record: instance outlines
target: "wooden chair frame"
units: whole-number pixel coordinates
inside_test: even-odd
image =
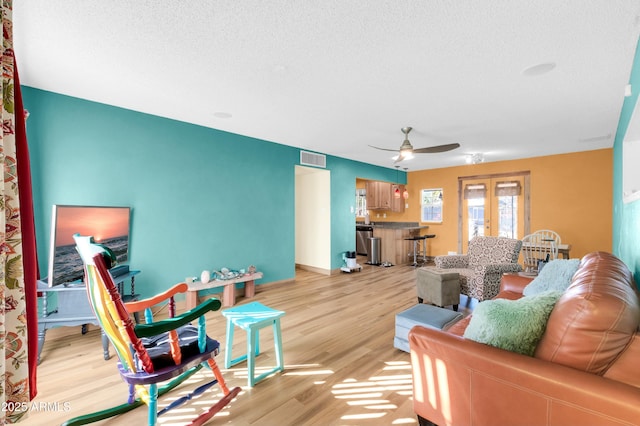
[[[174,295],[187,292],[187,283],[181,283],[154,297],[139,301],[124,303],[110,274],[105,259],[108,255],[104,248],[92,243],[92,238],[75,235],[76,245],[85,265],[85,280],[90,301],[98,320],[114,347],[119,359],[118,367],[122,378],[129,386],[129,395],[127,403],[69,420],[64,425],[71,426],[87,424],[127,412],[143,404],[148,406],[148,425],[155,425],[159,416],[191,399],[217,384],[223,395],[219,400],[193,420],[189,425],[202,425],[233,400],[241,389],[237,387],[229,390],[214,358],[219,352],[219,343],[207,337],[205,313],[221,308],[221,302],[217,299],[209,299],[196,307],[176,317]],[[200,370],[204,365],[213,372],[215,379],[202,385],[186,396],[180,398],[161,410],[157,406],[158,397],[170,391]],[[141,339],[156,336],[167,333],[173,365],[156,368]],[[198,353],[183,357],[177,329],[197,320]],[[154,322],[151,307],[168,302],[170,318]],[[137,312],[144,312],[146,324],[134,324],[130,316]],[[170,381],[159,388],[157,383]]]

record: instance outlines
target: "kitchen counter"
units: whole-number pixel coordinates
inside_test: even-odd
[[[370,224],[375,230],[376,228],[383,229],[417,229],[419,230],[426,229],[430,226],[426,225],[421,225],[417,222],[371,222]],[[364,222],[356,222],[356,225],[364,225]]]
[[[373,224],[373,236],[381,239],[381,262],[390,262],[395,265],[402,265],[412,263],[414,257],[409,255],[413,250],[413,242],[404,240],[408,238],[421,235],[421,231],[428,228],[428,226],[421,226],[416,222],[381,222]]]

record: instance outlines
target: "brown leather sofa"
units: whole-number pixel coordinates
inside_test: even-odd
[[[543,337],[537,345],[534,357],[511,352],[463,338],[469,316],[445,331],[415,326],[409,333],[413,377],[414,409],[421,424],[454,425],[581,425],[640,425],[640,306],[637,289],[631,273],[624,263],[608,252],[596,252],[583,257],[570,285],[552,309]],[[498,298],[518,299],[531,278],[512,274],[503,277]]]

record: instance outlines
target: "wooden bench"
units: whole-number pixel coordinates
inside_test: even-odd
[[[254,272],[256,273],[241,275],[236,278],[227,280],[212,280],[206,283],[196,282],[189,284],[186,298],[187,310],[191,309],[197,306],[198,301],[197,298],[198,291],[218,287],[223,287],[223,293],[222,304],[224,307],[233,306],[235,303],[236,291],[235,284],[243,282],[245,283],[244,292],[245,290],[245,297],[250,298],[254,297],[255,293],[255,280],[263,278],[262,272]]]

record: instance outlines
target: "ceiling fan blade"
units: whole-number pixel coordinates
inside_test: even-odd
[[[449,144],[441,145],[430,147],[415,149],[413,151],[414,154],[431,153],[438,153],[450,151],[456,149],[460,147],[460,143],[452,143],[454,144]]]
[[[376,149],[381,150],[395,152],[399,152],[399,150],[397,149],[389,149],[377,147],[371,145],[367,145],[369,146]]]

